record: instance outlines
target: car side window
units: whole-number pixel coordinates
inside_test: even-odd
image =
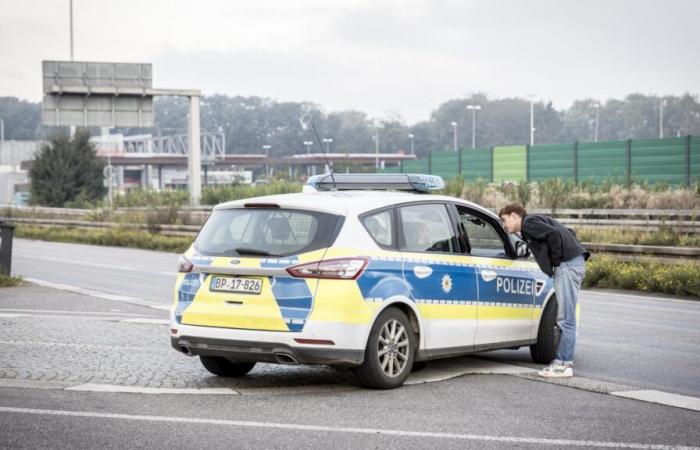
[[[468,244],[467,246],[470,255],[491,257],[498,256],[505,256],[506,254],[503,240],[496,230],[490,223],[475,215],[470,213],[466,208],[458,207],[458,211],[460,224],[466,236]]]
[[[361,218],[361,222],[370,235],[378,245],[385,247],[394,247],[394,214],[392,209],[389,209],[365,216]]]
[[[403,250],[418,252],[455,252],[456,238],[446,206],[442,204],[425,204],[421,205],[406,206],[399,208],[401,220],[401,228],[405,242]]]

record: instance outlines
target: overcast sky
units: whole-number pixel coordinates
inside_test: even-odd
[[[153,63],[154,88],[199,88],[203,93],[269,97],[282,101],[313,101],[328,110],[358,109],[379,118],[398,114],[410,123],[425,119],[441,102],[482,91],[493,97],[524,96],[533,93],[561,108],[580,98],[620,98],[631,92],[665,95],[700,92],[700,0],[523,0],[403,1],[369,0],[74,0],[75,60]],[[0,94],[36,101],[41,99],[41,60],[69,60],[69,0],[0,0]]]

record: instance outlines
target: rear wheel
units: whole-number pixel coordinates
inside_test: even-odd
[[[224,357],[220,357],[200,355],[200,360],[203,366],[212,374],[223,377],[241,377],[245,375],[253,369],[256,363],[254,362],[237,362]]]
[[[541,318],[536,343],[530,346],[531,356],[534,362],[542,364],[547,364],[554,360],[557,346],[559,342],[560,332],[557,323],[558,304],[556,298],[552,298],[546,306]]]
[[[355,375],[359,383],[364,386],[375,389],[391,389],[401,386],[410,373],[413,366],[415,350],[417,341],[409,320],[403,312],[395,308],[388,308],[380,314],[374,324],[370,333],[365,352],[364,364],[355,369]]]

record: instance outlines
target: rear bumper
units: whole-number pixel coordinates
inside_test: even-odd
[[[331,348],[294,346],[281,342],[268,342],[206,338],[184,335],[182,336],[171,336],[171,344],[176,350],[191,355],[221,356],[243,361],[265,362],[287,364],[319,364],[341,366],[356,366],[362,364],[365,351]]]

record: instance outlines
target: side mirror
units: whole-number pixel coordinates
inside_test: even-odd
[[[516,256],[518,258],[520,258],[529,257],[531,253],[530,254],[530,249],[526,242],[518,240],[515,244]]]

